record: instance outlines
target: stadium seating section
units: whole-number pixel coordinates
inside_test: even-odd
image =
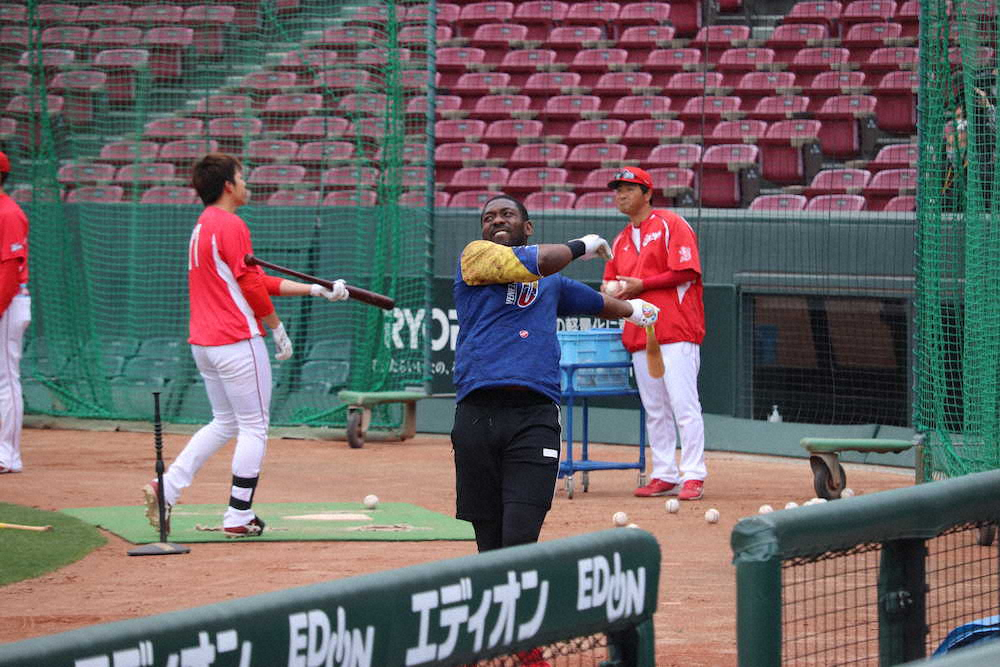
[[[623,165],[640,165],[663,178],[655,183],[672,204],[768,211],[910,211],[914,210],[918,15],[917,0],[789,0],[782,15],[756,18],[742,0],[648,2],[466,1],[437,4],[436,76],[416,68],[402,70],[409,119],[426,114],[429,84],[436,87],[433,203],[438,206],[476,206],[499,190],[519,194],[535,209],[613,208],[606,186],[608,172]],[[192,161],[208,150],[226,150],[244,158],[256,203],[287,206],[374,205],[378,171],[363,160],[379,156],[383,127],[364,115],[385,105],[378,65],[387,55],[369,42],[386,20],[386,5],[361,1],[287,52],[271,53],[251,70],[214,91],[199,90],[171,113],[158,114],[137,132],[110,138],[89,157],[60,167],[58,177],[68,202],[196,203],[184,173]],[[88,126],[111,106],[119,113],[134,109],[138,85],[181,87],[200,58],[220,58],[242,29],[258,25],[262,3],[41,3],[41,67],[47,82],[46,113],[74,126]],[[0,5],[0,145],[10,147],[36,140],[24,118],[34,112],[26,3],[13,0]],[[424,7],[401,7],[400,60],[425,47]],[[425,206],[423,167],[407,170],[401,203]],[[403,148],[407,163],[421,161],[430,149],[418,141]],[[298,1],[273,2],[279,12],[297,12]],[[16,188],[20,200],[30,199],[31,189]]]

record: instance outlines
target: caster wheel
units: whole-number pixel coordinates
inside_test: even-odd
[[[364,444],[363,434],[361,430],[362,415],[361,411],[354,410],[348,413],[347,427],[346,430],[348,443],[351,448],[363,448]]]
[[[588,492],[589,488],[589,473],[585,471],[582,474],[582,487],[584,493]]]
[[[989,524],[980,527],[978,537],[977,544],[981,546],[991,546],[993,543],[996,536],[997,528],[996,524]]]
[[[839,461],[837,464],[840,478],[840,485],[835,485],[832,474],[829,469],[825,464],[821,464],[814,467],[814,487],[817,497],[829,500],[841,498],[841,493],[846,486],[846,474]]]
[[[567,496],[571,500],[574,496],[574,483],[572,477],[567,477],[565,481]]]

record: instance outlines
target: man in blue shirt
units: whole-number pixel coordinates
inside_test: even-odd
[[[499,195],[486,202],[481,213],[482,238],[464,247],[456,272],[454,292],[459,328],[456,346],[454,377],[457,404],[452,439],[456,464],[457,518],[472,522],[479,551],[536,542],[551,502],[557,475],[561,441],[559,344],[556,333],[557,315],[588,314],[614,319],[625,318],[642,327],[655,322],[659,309],[640,299],[621,301],[557,274],[575,258],[611,257],[607,240],[593,234],[561,244],[526,245],[534,227],[522,203],[508,195]]]

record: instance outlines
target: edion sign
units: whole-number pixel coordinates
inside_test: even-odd
[[[642,614],[644,607],[646,568],[641,566],[633,570],[622,570],[620,553],[615,552],[613,556],[613,564],[609,565],[607,558],[601,555],[578,560],[577,610],[582,611],[605,606],[607,621],[612,622],[627,616]]]

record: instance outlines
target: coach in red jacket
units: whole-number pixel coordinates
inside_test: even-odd
[[[659,307],[660,315],[655,326],[656,337],[661,346],[666,372],[662,378],[651,378],[647,370],[644,329],[626,321],[623,332],[623,344],[632,355],[636,381],[646,413],[646,426],[652,451],[653,467],[651,481],[633,492],[638,497],[677,495],[682,500],[701,499],[707,472],[704,455],[704,425],[697,387],[701,345],[705,332],[702,276],[696,236],[688,221],[672,211],[652,208],[653,182],[647,171],[634,167],[626,167],[619,171],[608,185],[616,194],[616,207],[629,218],[629,224],[617,235],[612,244],[614,259],[606,264],[601,290],[620,299],[641,298]],[[679,466],[675,459],[678,432],[681,450]]]

